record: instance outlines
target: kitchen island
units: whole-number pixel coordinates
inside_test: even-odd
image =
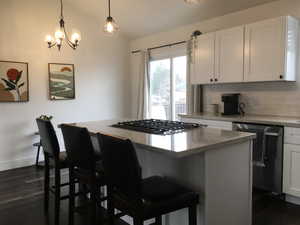
[[[179,133],[168,135],[157,135],[111,127],[111,125],[125,119],[119,119],[117,120],[98,121],[73,124],[76,126],[86,127],[91,134],[101,133],[115,137],[131,139],[135,145],[139,161],[143,171],[143,177],[155,175],[167,176],[188,187],[199,193],[200,197],[200,203],[198,207],[198,225],[251,225],[252,193],[252,141],[255,136],[254,134],[206,128],[197,128]],[[163,223],[167,225],[188,225],[188,214],[187,209],[184,209],[163,217]],[[132,223],[129,219],[125,218],[127,222]]]

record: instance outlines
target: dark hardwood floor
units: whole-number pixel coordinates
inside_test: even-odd
[[[0,225],[54,225],[53,215],[54,203],[54,195],[50,194],[50,201],[49,212],[45,213],[44,209],[43,194],[43,178],[44,174],[43,169],[32,166],[23,168],[0,172]],[[75,225],[89,225],[89,218],[88,210],[78,210],[81,212],[75,214]],[[68,225],[68,201],[64,199],[61,203],[61,208],[60,225]],[[106,224],[103,220],[104,211],[99,210],[98,217],[98,224]],[[62,173],[62,181],[65,182],[68,180],[68,174],[66,169]],[[64,187],[61,195],[64,195],[68,193],[68,187]],[[115,225],[126,225],[127,223],[117,220]]]
[[[50,225],[54,224],[52,210],[50,210],[48,215],[44,212],[43,203],[43,170],[32,167],[27,167],[8,171],[0,172],[0,225]],[[263,193],[258,193],[260,194],[255,196],[253,215],[253,225],[300,225],[300,206],[293,205]],[[89,220],[88,210],[76,214],[75,220],[77,225],[87,225]],[[67,213],[68,211],[68,201],[62,201],[61,212],[61,218],[60,225],[68,225]],[[103,213],[99,212],[99,224],[105,224],[103,221]],[[63,171],[63,179],[67,180],[67,171]],[[122,225],[126,224],[118,220],[115,225]],[[50,209],[52,209],[53,201],[53,197],[50,202]]]
[[[295,205],[293,204],[287,203],[279,198],[269,195],[270,194],[258,193],[256,192],[254,197],[253,206],[253,225],[300,225],[300,206]]]

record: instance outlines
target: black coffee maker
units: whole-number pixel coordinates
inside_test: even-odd
[[[223,94],[222,97],[222,101],[224,105],[224,107],[222,115],[240,115],[239,108],[239,98],[240,94],[236,93],[232,94]]]

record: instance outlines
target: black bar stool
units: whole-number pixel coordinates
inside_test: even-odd
[[[78,178],[79,183],[86,184],[90,190],[91,196],[92,209],[91,214],[91,222],[93,225],[96,224],[96,215],[97,203],[100,207],[102,202],[108,199],[105,197],[101,197],[101,187],[105,186],[106,182],[101,161],[101,155],[97,154],[94,149],[88,130],[85,128],[81,128],[69,125],[63,124],[61,127],[65,143],[66,150],[68,155],[69,163],[70,191],[69,214],[69,224],[72,225],[74,224],[74,216],[75,208],[74,193],[75,189],[74,184],[74,180]]]
[[[196,211],[199,200],[198,194],[164,177],[155,176],[144,179],[142,179],[141,174],[142,170],[138,161],[134,146],[130,140],[124,140],[104,135],[98,134],[99,142],[101,146],[103,157],[103,163],[108,185],[108,212],[110,216],[110,223],[113,224],[114,212],[115,208],[123,212],[132,217],[134,221],[134,225],[142,225],[144,221],[152,218],[156,218],[156,225],[161,225],[161,218],[163,214],[167,214],[180,209],[187,208],[189,209],[189,225],[197,225],[197,215]]]
[[[54,193],[55,197],[55,225],[59,225],[60,204],[60,200],[68,199],[69,196],[61,196],[61,192],[60,187],[69,185],[69,183],[61,183],[61,170],[67,168],[68,168],[68,164],[66,152],[60,152],[60,149],[56,134],[52,124],[49,120],[45,120],[38,118],[36,120],[41,138],[45,159],[45,168],[44,191],[44,196],[45,210],[48,211],[49,205],[49,192]],[[55,171],[55,185],[50,188],[50,166],[53,166]]]

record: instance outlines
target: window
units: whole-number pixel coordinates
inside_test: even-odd
[[[156,119],[177,120],[179,119],[177,115],[182,113],[186,113],[186,75],[187,57],[183,54],[180,56],[154,58],[150,63],[150,117]]]

